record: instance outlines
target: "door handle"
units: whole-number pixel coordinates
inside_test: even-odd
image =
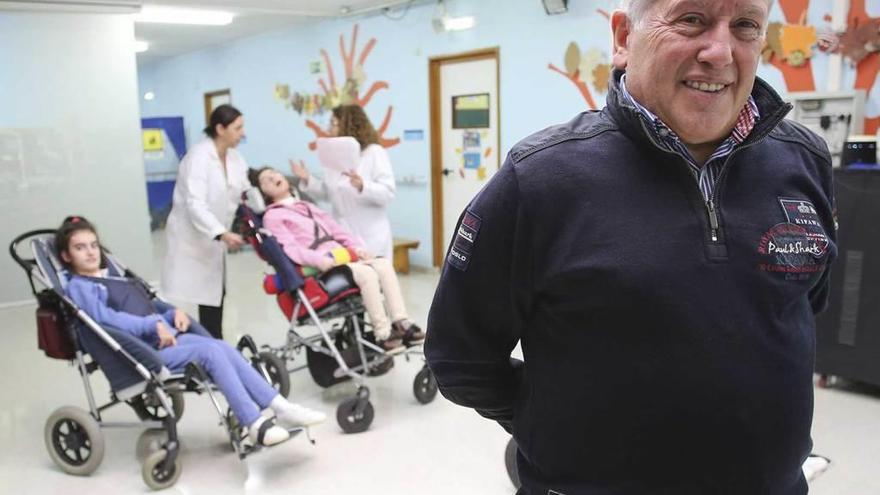
[[[453,174],[453,170],[448,168],[443,168],[441,172],[444,176],[449,176],[452,172]]]

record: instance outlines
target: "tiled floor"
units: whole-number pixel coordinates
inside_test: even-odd
[[[354,390],[348,383],[322,391],[304,371],[292,375],[292,398],[308,406],[328,411],[332,419],[313,429],[314,447],[301,437],[240,461],[232,453],[208,397],[187,396],[186,410],[179,429],[183,445],[183,475],[169,492],[187,494],[209,493],[384,494],[513,494],[504,466],[502,453],[508,437],[500,428],[440,398],[430,405],[420,405],[412,395],[412,381],[422,362],[399,360],[392,372],[369,382],[377,417],[369,431],[355,435],[344,435],[332,417],[337,403]],[[105,430],[106,452],[102,466],[88,479],[65,475],[48,459],[43,442],[43,425],[50,412],[63,405],[86,406],[79,375],[64,362],[45,359],[37,349],[32,305],[2,310],[5,351],[0,370],[0,389],[5,397],[0,403],[0,438],[6,446],[0,453],[0,493],[145,493],[135,449],[140,428],[111,428]],[[814,482],[810,493],[822,495],[867,495],[880,493],[880,480],[875,475],[880,457],[880,391],[858,388],[854,390],[817,390],[814,436],[817,451],[834,459],[833,468]],[[264,266],[251,251],[231,256],[226,318],[227,338],[233,342],[237,334],[250,333],[258,343],[278,344],[284,341],[286,324],[273,299],[261,293],[259,286]],[[400,277],[411,314],[418,321],[424,323],[437,277],[434,273],[417,273]],[[125,406],[107,411],[107,420],[130,421],[135,417]],[[107,398],[107,386],[101,377],[95,380],[97,398]],[[157,253],[161,253],[161,238],[157,238]]]

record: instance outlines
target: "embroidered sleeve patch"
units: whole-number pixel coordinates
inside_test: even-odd
[[[447,256],[447,262],[452,266],[462,271],[466,271],[470,261],[481,225],[481,218],[467,210],[457,228],[452,245]]]

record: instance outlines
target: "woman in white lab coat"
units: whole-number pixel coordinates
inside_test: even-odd
[[[303,164],[291,161],[291,170],[300,180],[301,186],[306,193],[317,199],[326,199],[331,203],[333,216],[344,226],[363,240],[368,251],[374,255],[392,259],[393,242],[387,207],[395,195],[395,181],[390,160],[386,151],[379,143],[378,135],[362,108],[356,105],[343,105],[333,109],[329,132],[331,136],[349,136],[355,138],[361,146],[360,160],[353,172],[338,172],[326,169],[324,179],[312,176]]]
[[[242,236],[229,231],[242,193],[249,186],[246,162],[235,149],[245,134],[242,113],[230,105],[221,105],[212,112],[209,124],[205,129],[208,138],[193,146],[181,161],[173,196],[173,204],[166,225],[167,250],[162,273],[163,295],[168,299],[199,304],[199,322],[216,338],[222,339],[222,315],[225,292],[225,254],[227,250],[238,250],[244,243]]]

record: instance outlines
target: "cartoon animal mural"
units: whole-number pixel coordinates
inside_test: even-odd
[[[766,42],[762,52],[762,62],[772,65],[782,73],[787,92],[816,91],[812,60],[817,51],[828,53],[841,53],[856,70],[854,89],[862,89],[870,96],[880,70],[880,17],[870,17],[867,12],[865,0],[851,0],[847,20],[847,29],[841,33],[834,33],[827,29],[821,30],[807,23],[810,0],[779,0],[778,5],[784,16],[785,22],[774,22],[769,25]],[[582,52],[575,41],[567,46],[564,58],[564,70],[551,63],[547,65],[550,70],[560,74],[573,83],[590,109],[596,110],[596,104],[587,81],[591,81],[596,94],[606,93],[612,67],[599,49],[592,49]],[[880,126],[880,115],[869,115],[865,117],[864,130],[865,134],[875,134]],[[597,9],[598,13],[607,19],[611,16],[605,10]],[[831,15],[825,15],[824,20],[829,21]]]
[[[337,82],[336,75],[327,50],[321,48],[320,52],[327,75],[327,79],[321,78],[318,82],[321,93],[303,93],[297,92],[291,95],[288,84],[275,84],[275,97],[284,103],[285,107],[307,117],[305,123],[306,127],[313,131],[316,138],[327,137],[327,132],[309,117],[321,115],[339,105],[348,104],[357,104],[365,109],[377,92],[389,89],[388,81],[374,81],[364,95],[360,96],[362,90],[366,85],[367,76],[364,67],[366,60],[377,43],[376,38],[370,38],[359,55],[357,55],[357,41],[360,25],[354,24],[350,44],[347,51],[344,35],[339,35],[339,50],[343,64],[344,78],[340,86]],[[393,106],[388,106],[382,123],[376,128],[382,146],[389,148],[399,144],[401,138],[385,136],[393,114]],[[316,150],[316,141],[311,141],[308,146],[310,150]]]
[[[851,0],[847,20],[846,30],[842,33],[825,32],[817,34],[816,28],[806,24],[810,0],[779,0],[786,23],[771,23],[768,29],[767,41],[763,51],[763,60],[780,70],[788,91],[815,91],[816,87],[810,58],[814,55],[811,47],[815,44],[821,52],[840,53],[855,67],[856,74],[854,89],[862,89],[870,96],[880,70],[880,17],[869,17],[866,8],[866,0]],[[880,115],[869,115],[865,118],[864,131],[867,135],[876,133],[880,124]],[[830,15],[824,15],[824,21],[830,20]]]

